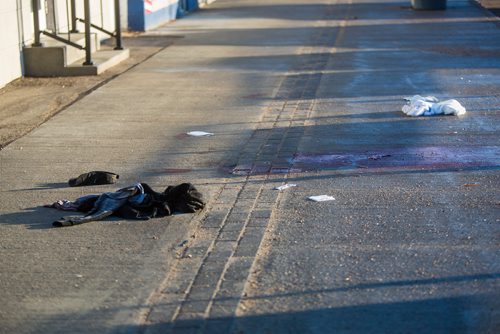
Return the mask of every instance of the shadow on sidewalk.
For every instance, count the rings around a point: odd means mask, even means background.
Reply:
[[[197,317],[193,313],[190,320],[180,320],[175,322],[165,321],[149,325],[123,325],[110,328],[100,321],[94,320],[109,317],[114,313],[125,309],[109,309],[76,315],[62,314],[54,317],[53,321],[60,322],[61,318],[68,319],[70,328],[83,328],[93,318],[93,331],[103,333],[180,333],[227,334],[232,333],[247,334],[270,333],[382,333],[412,333],[419,334],[423,332],[442,333],[494,333],[500,324],[500,320],[492,315],[492,310],[497,310],[500,306],[500,294],[469,294],[430,298],[419,298],[408,295],[407,300],[371,303],[350,306],[325,308],[321,307],[305,309],[312,301],[300,299],[309,294],[315,294],[310,298],[320,298],[317,305],[321,305],[321,300],[336,297],[330,289],[298,292],[288,299],[282,296],[263,296],[267,303],[273,303],[287,309],[297,309],[297,311],[278,312],[259,315],[225,316],[221,317],[213,316],[206,319],[201,315]],[[458,277],[459,281],[466,283],[481,280],[498,279],[498,274]],[[409,285],[414,292],[419,283],[418,280]],[[127,312],[136,311],[144,306],[130,307]],[[251,305],[252,299],[244,299],[243,304]],[[444,278],[435,283],[447,283],[448,278]],[[352,291],[358,291],[364,287],[353,286]],[[161,307],[168,309],[170,305],[161,305]],[[458,282],[453,277],[450,282]],[[368,289],[366,293],[375,293]],[[384,288],[380,286],[369,289]],[[254,312],[261,313],[257,308]]]
[[[429,331],[433,333],[465,333],[469,331],[487,333],[496,329],[500,322],[491,315],[490,310],[499,308],[498,295],[467,295],[455,297],[428,299],[397,302],[379,303],[333,308],[317,309],[279,314],[268,314],[260,316],[251,316],[238,318],[234,320],[237,333],[336,333],[420,333]],[[215,326],[213,331],[206,331],[206,333],[215,333],[217,325],[209,322],[218,320],[210,320],[206,326]],[[219,321],[231,322],[231,319],[220,319]]]
[[[0,225],[23,225],[28,229],[35,230],[52,229],[52,222],[57,219],[61,217],[61,212],[56,212],[56,210],[44,207],[45,206],[36,206],[38,207],[23,208],[19,212],[4,214],[1,215],[1,220]]]
[[[19,189],[13,190],[9,190],[10,192],[25,191],[32,191],[43,190],[54,189],[67,188],[69,183],[65,182],[54,182],[52,183],[47,183],[39,184],[35,187],[31,188]]]

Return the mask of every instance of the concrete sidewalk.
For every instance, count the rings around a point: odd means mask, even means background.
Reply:
[[[498,20],[470,2],[450,0],[447,11],[414,12],[406,1],[258,0],[219,0],[206,9],[151,33],[154,37],[176,38],[173,44],[85,96],[29,134],[0,150],[0,333],[300,333],[471,332],[494,333],[499,326],[499,286],[498,173],[500,57]],[[61,229],[51,229],[51,222],[65,213],[41,207],[60,198],[73,199],[84,194],[109,191],[141,180],[157,190],[186,181],[194,183],[208,199],[208,208],[198,215],[181,215],[143,222],[114,219]],[[460,99],[470,112],[464,117],[407,118],[399,111],[403,97],[419,93]],[[65,186],[68,179],[89,170],[108,170],[121,174],[118,185],[72,188]],[[334,202],[315,204],[305,198],[325,192],[336,197]],[[197,138],[184,135],[193,129],[215,133],[212,137]],[[300,186],[281,193],[272,189],[287,181]]]
[[[178,263],[195,240],[198,251],[187,257],[193,269],[213,247],[215,227],[222,222],[224,211],[230,209],[246,177],[233,177],[227,170],[237,163],[241,148],[252,136],[291,60],[280,56],[295,53],[308,38],[307,33],[286,36],[279,34],[269,39],[265,39],[266,30],[242,38],[236,34],[227,37],[220,28],[238,27],[249,31],[258,27],[261,21],[256,15],[242,23],[237,12],[225,15],[226,2],[170,26],[156,35],[180,35],[182,40],[82,98],[26,136],[9,145],[0,152],[1,223],[1,331],[22,333],[91,332],[116,332],[134,330],[144,324],[165,278],[171,283]],[[199,215],[184,215],[144,222],[115,220],[88,224],[76,228],[52,229],[51,222],[65,213],[41,207],[60,198],[73,199],[85,194],[111,191],[138,181],[146,182],[159,191],[172,184],[188,181],[194,183],[205,195],[209,203],[207,210]],[[69,178],[90,170],[108,170],[120,174],[120,182],[115,186],[69,188],[65,185]],[[192,130],[215,132],[216,136],[208,138],[190,138],[183,134]],[[285,29],[293,23],[271,18],[266,24]],[[247,62],[250,56],[276,58],[257,64]],[[184,293],[188,278],[179,278],[179,293]],[[278,46],[285,36],[290,45]],[[199,230],[201,221],[212,228]],[[254,151],[246,151],[250,158]]]

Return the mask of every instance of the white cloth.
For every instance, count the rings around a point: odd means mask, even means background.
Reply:
[[[402,110],[406,115],[415,117],[416,116],[446,115],[454,115],[458,116],[462,115],[466,113],[466,109],[456,100],[452,99],[440,102],[436,97],[431,96],[423,97],[419,95],[415,95],[414,97],[404,99],[408,101],[408,103],[402,106]]]

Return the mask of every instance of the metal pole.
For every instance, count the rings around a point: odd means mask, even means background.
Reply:
[[[70,4],[71,8],[71,32],[73,33],[77,33],[78,31],[77,26],[76,7],[75,0],[71,0]]]
[[[115,27],[116,45],[115,50],[123,50],[122,42],[121,25],[120,3],[120,0],[115,0]]]
[[[31,45],[34,47],[41,47],[42,43],[40,41],[40,36],[39,15],[39,0],[32,0],[33,17],[34,21],[34,43]]]
[[[90,0],[85,0],[84,3],[84,9],[85,31],[85,43],[86,59],[83,65],[93,65],[93,63],[91,57],[91,41],[90,28],[91,30],[90,21]]]
[[[52,10],[53,26],[54,24],[53,30],[54,28],[53,32],[56,34],[60,33],[59,32],[58,26],[58,22],[56,12],[57,3],[55,2],[53,2],[52,5]]]

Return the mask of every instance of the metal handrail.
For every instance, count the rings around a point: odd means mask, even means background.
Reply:
[[[82,50],[84,49],[84,46],[81,45],[71,41],[70,39],[66,39],[58,35],[45,30],[41,31],[41,34],[45,35],[54,39],[61,42],[79,49]],[[38,45],[41,46],[43,45]]]
[[[115,39],[116,45],[114,49],[117,50],[123,50],[122,42],[121,23],[121,21],[120,0],[115,0],[115,7],[114,5],[115,13],[115,32],[116,34]]]
[[[75,0],[71,0],[71,7],[70,5],[71,11],[71,32],[76,33],[78,32],[77,26],[76,7]]]
[[[115,32],[111,32],[107,30],[100,26],[96,25],[92,23],[90,23],[90,26],[95,29],[100,31],[112,37],[114,37],[116,36]],[[86,23],[86,19],[82,18],[77,18],[77,21],[85,24]]]
[[[105,29],[101,26],[96,25],[90,22],[90,27],[100,31],[110,36],[115,38],[116,45],[114,49],[117,50],[123,50],[122,42],[121,27],[121,18],[119,0],[115,0],[115,32],[108,31],[110,30]],[[79,22],[86,24],[87,19],[75,18]],[[101,25],[103,25],[102,10],[101,12]],[[101,3],[101,9],[102,7],[102,1]]]
[[[40,34],[39,13],[39,4],[38,0],[32,0],[33,15],[34,21],[34,42],[31,46],[37,47],[41,47],[42,45],[40,41]]]
[[[115,18],[115,31],[111,32],[105,29],[101,26],[98,26],[91,23],[90,0],[84,0],[84,19],[77,18],[76,11],[75,0],[70,0],[71,16],[71,27],[68,27],[72,33],[78,32],[77,27],[77,21],[84,23],[85,45],[82,46],[70,40],[70,36],[68,31],[68,38],[65,38],[58,35],[56,30],[54,34],[46,30],[40,30],[39,9],[40,11],[39,0],[32,0],[34,28],[34,40],[33,47],[41,47],[43,46],[40,40],[41,33],[45,35],[66,44],[79,49],[85,49],[86,55],[84,65],[93,65],[91,54],[91,27],[105,33],[115,38],[116,44],[115,50],[123,50],[121,30],[120,9],[120,0],[114,0]],[[102,3],[101,6],[101,23],[103,26],[103,16]],[[68,0],[66,0],[66,5],[68,5]],[[67,10],[67,15],[69,15]]]
[[[85,0],[84,2],[84,6],[85,28],[85,43],[86,59],[83,65],[93,65],[93,63],[91,57],[91,41],[90,30],[91,26],[90,19],[90,2],[89,0]]]

